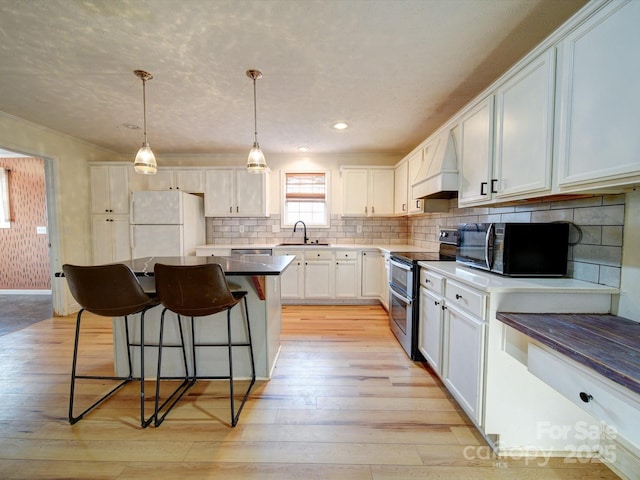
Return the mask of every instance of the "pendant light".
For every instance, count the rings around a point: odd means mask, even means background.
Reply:
[[[143,112],[144,141],[135,158],[134,165],[135,172],[143,174],[156,174],[157,170],[157,164],[155,156],[150,147],[147,139],[146,116],[146,81],[151,80],[154,75],[142,70],[134,70],[134,74],[142,80],[143,88]]]
[[[249,154],[247,164],[247,169],[249,173],[254,173],[258,174],[263,173],[267,170],[266,160],[257,140],[257,118],[256,95],[256,80],[262,78],[262,73],[258,70],[251,69],[246,72],[246,75],[253,80],[254,102],[254,143]]]

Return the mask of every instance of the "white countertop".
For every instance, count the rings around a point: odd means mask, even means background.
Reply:
[[[210,244],[198,246],[195,249],[249,249],[272,248],[292,250],[302,249],[319,248],[341,249],[364,250],[378,249],[384,253],[388,253],[392,251],[410,251],[414,252],[425,251],[425,247],[421,247],[413,245],[401,244],[368,244],[334,243],[327,245],[320,245],[316,246],[311,244],[305,246],[289,245],[282,245],[267,243],[255,244]]]
[[[569,278],[543,278],[539,277],[521,278],[507,277],[464,266],[454,262],[419,262],[419,266],[441,274],[452,276],[458,281],[466,284],[474,288],[489,292],[532,292],[543,293],[547,291],[551,293],[591,293],[618,294],[620,289]]]

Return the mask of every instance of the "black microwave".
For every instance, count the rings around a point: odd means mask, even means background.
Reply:
[[[507,276],[539,277],[566,276],[569,241],[569,223],[557,223],[468,223],[457,226],[459,239],[456,251],[456,261],[462,264]]]

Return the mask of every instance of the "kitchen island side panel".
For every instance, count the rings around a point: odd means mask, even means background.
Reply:
[[[249,276],[233,276],[233,283],[240,289],[248,292],[247,297],[257,379],[269,379],[275,364],[280,345],[281,309],[279,290],[279,276],[267,276],[265,301],[260,299]],[[226,348],[199,348],[197,354],[197,375],[202,376],[226,375],[228,371],[228,356]],[[226,311],[215,315],[196,318],[196,338],[198,342],[226,342]],[[115,367],[117,375],[127,375],[126,340],[122,316],[113,318]],[[184,374],[181,349],[176,348],[163,348],[162,376],[179,376]],[[163,307],[157,306],[146,312],[144,320],[145,344],[158,344],[160,319]],[[240,303],[231,310],[232,341],[239,343],[245,342],[247,338],[244,317],[244,306]],[[243,347],[235,347],[233,353],[234,376],[240,379],[250,377],[250,359],[248,349]],[[177,345],[180,337],[175,314],[167,311],[165,318],[164,345]],[[145,351],[145,377],[152,379],[156,378],[157,360],[157,348],[146,346]],[[190,318],[181,317],[187,350],[188,369],[192,372],[193,364],[190,357],[191,341]],[[130,335],[133,341],[140,341],[140,314],[130,316]],[[140,359],[139,348],[132,347],[132,361],[134,376],[140,373]]]

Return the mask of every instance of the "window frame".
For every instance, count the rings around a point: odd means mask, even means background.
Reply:
[[[291,170],[281,170],[281,182],[280,201],[281,219],[280,223],[282,228],[292,228],[297,220],[292,221],[288,223],[286,214],[287,200],[287,175],[298,175],[321,174],[325,176],[325,189],[324,202],[326,210],[326,223],[311,223],[304,220],[308,228],[330,228],[331,218],[331,175],[329,170],[316,169],[305,171],[297,169]]]
[[[2,174],[0,176],[0,228],[5,229],[9,229],[11,226],[11,210],[10,187],[9,182],[10,180],[11,170],[0,165],[0,170],[2,170]]]

